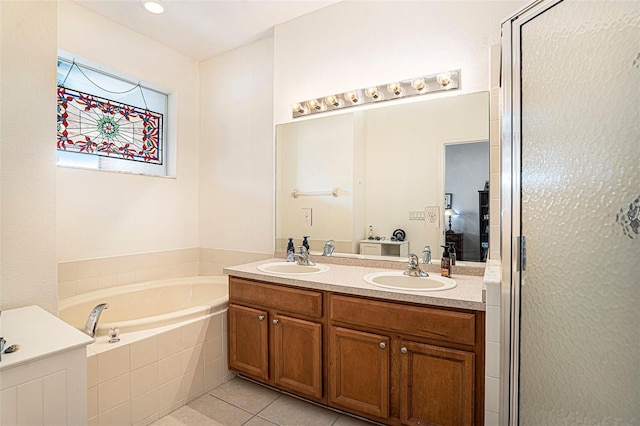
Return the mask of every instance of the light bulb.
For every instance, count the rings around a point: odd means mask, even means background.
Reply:
[[[318,99],[308,100],[307,104],[310,109],[322,110],[322,103],[317,100]]]
[[[295,103],[292,108],[295,113],[303,114],[307,113],[307,111],[306,107],[305,107],[299,103]]]
[[[325,100],[328,105],[332,105],[334,107],[339,107],[341,103],[341,100],[339,99],[334,95],[330,95],[325,98]]]
[[[344,95],[346,99],[353,103],[358,103],[360,99],[359,99],[357,91],[348,91],[350,92],[346,92]]]
[[[401,86],[399,82],[395,82],[387,85],[387,89],[396,96],[400,96],[404,94],[404,90]]]
[[[450,84],[451,80],[451,74],[447,72],[448,73],[442,73],[437,75],[436,80],[436,81],[444,87],[445,87]]]
[[[365,94],[369,97],[373,98],[374,99],[378,99],[380,96],[379,92],[377,87],[371,87],[366,89]]]
[[[411,86],[416,90],[420,92],[423,91],[426,87],[425,81],[424,78],[420,77],[417,77],[419,78],[415,78],[411,83]]]

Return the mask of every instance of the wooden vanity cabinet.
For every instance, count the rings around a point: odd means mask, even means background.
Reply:
[[[229,307],[228,316],[229,338],[229,368],[257,380],[317,401],[323,401],[323,354],[322,293],[310,291],[230,277],[229,282]]]
[[[229,343],[229,367],[253,377],[265,380],[269,380],[268,349],[268,313],[267,311],[231,304],[230,303],[228,313]]]
[[[257,380],[303,397],[389,425],[484,425],[484,312],[413,304],[290,287],[233,277],[229,281],[229,368]]]
[[[330,405],[388,424],[417,425],[483,425],[484,418],[484,313],[413,305],[329,293],[329,325],[330,329],[328,385]]]
[[[390,392],[389,384],[390,378],[390,340],[388,336],[370,333],[339,327],[332,326],[330,330],[329,345],[329,402],[334,406],[364,415],[373,416],[377,418],[387,418],[389,414]]]
[[[449,425],[472,425],[474,416],[474,353],[437,346],[402,340],[401,345],[400,366],[400,415],[402,424],[419,426],[426,424]]]

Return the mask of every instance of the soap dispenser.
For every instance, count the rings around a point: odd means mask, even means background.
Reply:
[[[294,257],[295,251],[295,247],[293,242],[293,238],[288,238],[287,253],[287,262],[294,262],[295,260],[295,255]]]
[[[451,242],[449,242],[448,244],[447,242],[451,266],[455,266],[456,264],[456,259],[457,257],[455,249],[455,243]]]
[[[449,254],[447,246],[443,245],[440,246],[444,248],[441,261],[441,276],[446,277],[450,277],[451,275],[451,267]]]
[[[310,251],[310,247],[308,241],[309,236],[303,236],[303,240],[302,244],[307,250],[308,253]]]
[[[368,235],[368,239],[371,240],[375,239],[374,238],[373,225],[369,225]]]

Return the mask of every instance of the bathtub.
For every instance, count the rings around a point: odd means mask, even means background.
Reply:
[[[226,314],[228,302],[228,277],[222,276],[181,278],[140,283],[100,290],[64,299],[59,304],[59,317],[83,332],[89,312],[99,303],[109,303],[109,308],[103,311],[98,324],[95,343],[87,346],[87,376],[88,424],[148,425],[229,380],[234,376],[227,368],[227,337]],[[107,335],[110,327],[120,328],[120,341],[109,344]]]
[[[59,317],[79,330],[84,331],[87,318],[95,306],[101,303],[108,303],[108,308],[102,311],[96,331],[96,336],[106,336],[110,328],[118,327],[121,333],[157,328],[198,318],[226,310],[228,302],[228,278],[224,276],[199,276],[138,283],[99,290],[63,299],[59,304]]]

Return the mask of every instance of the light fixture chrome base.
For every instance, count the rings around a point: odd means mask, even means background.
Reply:
[[[292,113],[293,119],[314,114],[357,106],[417,96],[451,90],[460,89],[461,70],[454,70],[426,76],[417,77],[413,79],[393,82],[388,84],[353,90],[340,94],[330,95],[323,98],[313,99],[297,103],[293,105]]]

